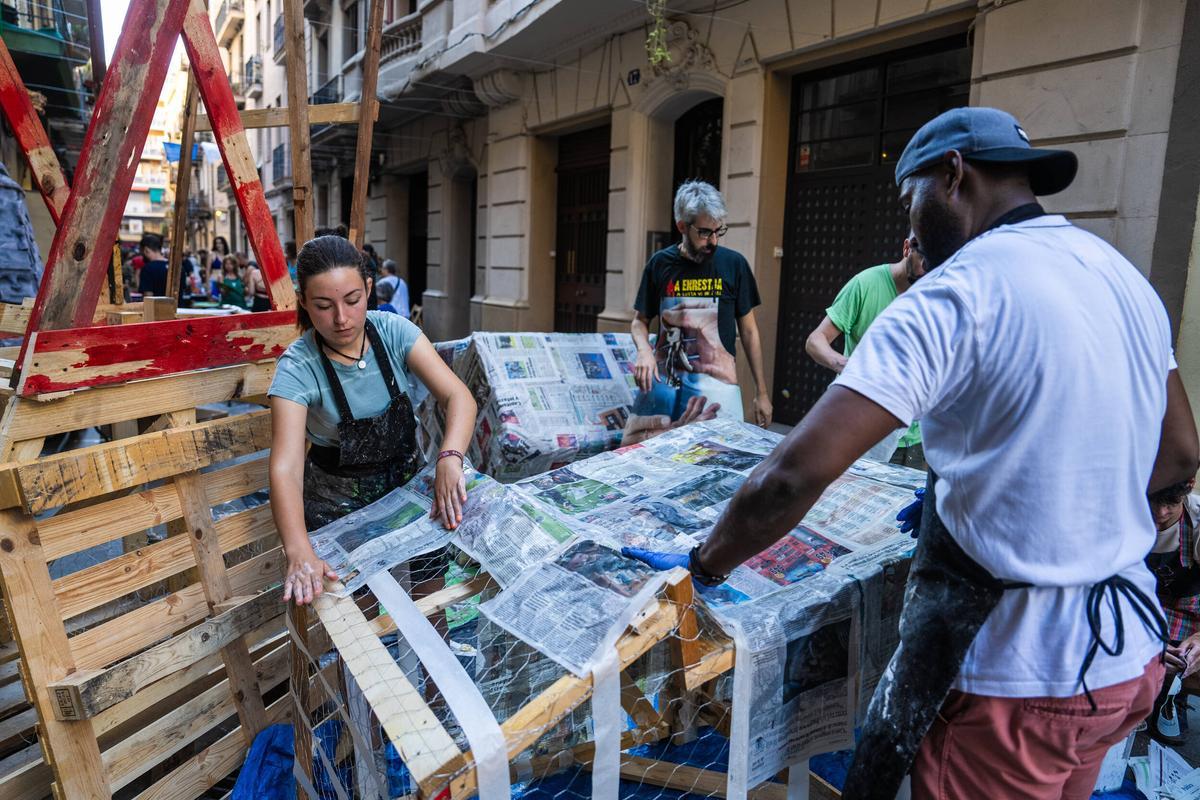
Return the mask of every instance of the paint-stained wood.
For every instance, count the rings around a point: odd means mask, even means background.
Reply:
[[[69,188],[59,162],[40,119],[32,104],[29,94],[19,75],[6,45],[0,39],[0,107],[30,168],[32,179],[42,196],[53,221],[57,227],[69,193]]]
[[[5,591],[5,606],[20,652],[32,699],[38,711],[43,745],[50,756],[50,763],[63,796],[75,798],[106,796],[108,785],[97,742],[87,722],[59,722],[53,707],[55,700],[47,685],[75,671],[76,665],[52,594],[49,574],[31,519],[17,511],[0,511],[0,569]]]
[[[296,309],[296,297],[279,238],[245,134],[218,46],[214,36],[204,0],[191,0],[183,27],[184,44],[205,107],[212,121],[214,137],[220,151],[251,246],[267,285],[273,310]]]
[[[359,120],[359,103],[334,103],[311,106],[308,111],[310,125],[355,123]],[[287,127],[290,122],[290,109],[285,107],[275,108],[245,109],[239,113],[243,128],[250,129],[277,127]],[[208,115],[198,115],[196,131],[211,131],[211,124]]]
[[[0,467],[0,477],[16,472],[26,510],[34,513],[194,470],[268,448],[270,444],[271,424],[270,411],[257,411],[248,414],[116,441],[78,451],[69,451],[33,462]]]
[[[124,211],[124,199],[130,190],[138,165],[138,155],[145,143],[189,0],[130,0],[125,23],[114,51],[114,59],[98,96],[92,119],[81,149],[70,197],[67,201],[47,259],[46,268],[30,320],[31,330],[53,330],[90,325]]]
[[[378,718],[385,732],[416,780],[423,785],[435,776],[440,766],[461,758],[461,753],[452,739],[373,631],[370,624],[352,598],[339,598],[329,591],[314,599],[313,606],[346,667],[352,674]]]
[[[164,376],[200,369],[227,366],[277,358],[298,335],[293,311],[276,311],[231,316],[184,318],[163,322],[115,326],[101,326],[35,333],[32,337],[32,350],[27,351],[17,393],[22,396],[67,391]]]

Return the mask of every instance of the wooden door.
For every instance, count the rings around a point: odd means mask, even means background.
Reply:
[[[562,332],[596,332],[597,316],[605,305],[605,289],[610,137],[610,127],[604,126],[560,137],[557,176],[556,278],[555,297],[555,330]]]

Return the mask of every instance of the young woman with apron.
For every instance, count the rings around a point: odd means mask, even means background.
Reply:
[[[431,515],[451,530],[461,523],[466,494],[462,452],[468,447],[477,409],[470,391],[444,363],[418,327],[397,315],[366,310],[372,286],[364,258],[346,238],[330,235],[308,241],[298,254],[299,320],[303,333],[280,358],[269,390],[274,428],[269,471],[273,514],[288,559],[283,597],[304,605],[323,592],[323,580],[339,577],[314,553],[308,533],[373,502],[410,480],[425,465],[416,441],[416,422],[409,391],[412,375],[424,383],[446,414],[446,431],[438,458]],[[414,595],[423,595],[440,576],[443,559],[433,555],[412,562]]]

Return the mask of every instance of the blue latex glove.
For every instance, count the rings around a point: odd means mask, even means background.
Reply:
[[[685,570],[689,568],[689,554],[685,553],[681,554],[653,551],[631,547],[622,547],[621,554],[626,557],[638,560],[659,571],[665,571],[677,567],[681,567]]]
[[[923,506],[925,491],[924,487],[914,490],[916,500],[901,510],[896,516],[901,532],[910,534],[913,538],[917,538],[920,532],[920,525],[923,512]]]

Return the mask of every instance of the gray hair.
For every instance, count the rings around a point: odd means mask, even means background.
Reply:
[[[398,273],[398,266],[396,261],[392,259],[385,259],[382,263],[382,269],[394,275]]]
[[[675,222],[691,223],[701,215],[708,215],[718,222],[723,222],[727,217],[727,210],[721,194],[714,186],[702,181],[693,180],[682,183],[676,193],[673,206]]]

